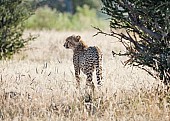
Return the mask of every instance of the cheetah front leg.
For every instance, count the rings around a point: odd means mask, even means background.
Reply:
[[[80,87],[80,79],[79,74],[80,76],[80,71],[79,67],[75,66],[74,67],[75,71],[76,83],[76,88],[79,89]]]

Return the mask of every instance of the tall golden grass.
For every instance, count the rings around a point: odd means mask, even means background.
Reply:
[[[63,121],[69,120],[78,121],[90,120],[98,121],[102,120],[111,121],[153,121],[170,120],[169,113],[170,115],[169,104],[170,98],[167,92],[164,91],[164,86],[150,76],[145,72],[135,67],[124,67],[121,63],[127,59],[123,57],[113,57],[111,51],[113,50],[120,51],[125,51],[124,49],[115,38],[107,37],[109,36],[100,35],[93,37],[96,32],[95,31],[83,32],[67,32],[45,31],[26,31],[24,37],[25,37],[30,33],[40,36],[34,41],[29,43],[29,45],[19,54],[15,55],[13,59],[6,61],[0,61],[0,120],[11,120],[34,121],[38,120]],[[103,94],[96,96],[93,103],[94,115],[89,116],[85,108],[83,98],[85,81],[85,77],[81,72],[81,91],[76,90],[75,85],[74,71],[72,61],[72,50],[66,50],[63,46],[66,37],[73,34],[80,35],[87,45],[98,46],[103,51],[103,68],[104,84],[102,88]],[[94,74],[94,83],[96,82],[96,78]]]

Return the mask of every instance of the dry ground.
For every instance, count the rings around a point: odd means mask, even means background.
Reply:
[[[66,32],[44,31],[36,31],[38,32],[27,31],[25,34],[25,38],[30,33],[40,36],[34,41],[30,42],[26,49],[19,54],[15,55],[12,60],[4,61],[0,61],[0,120],[30,120],[28,121],[37,120],[50,120],[54,121],[71,120],[111,120],[130,121],[128,120],[137,121],[142,121],[169,120],[169,95],[165,94],[160,88],[157,89],[157,84],[158,82],[151,77],[145,72],[134,67],[124,67],[121,63],[127,59],[123,57],[113,57],[111,53],[112,49],[118,52],[124,50],[115,38],[107,37],[109,36],[100,35],[93,37],[96,32],[95,31],[85,32]],[[63,46],[66,37],[73,34],[80,35],[85,42],[89,45],[94,45],[100,47],[103,53],[103,68],[104,84],[102,88],[104,94],[100,98],[96,97],[94,104],[94,113],[92,116],[88,116],[83,103],[83,97],[85,80],[85,76],[81,73],[81,78],[82,82],[81,87],[81,94],[75,88],[75,84],[74,71],[72,61],[72,50],[66,50]],[[95,82],[95,74],[94,76],[94,84]]]

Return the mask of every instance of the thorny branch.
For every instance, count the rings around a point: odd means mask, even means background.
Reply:
[[[97,34],[102,34],[114,37],[118,39],[126,49],[126,53],[116,53],[112,51],[113,56],[117,55],[122,56],[128,56],[129,58],[125,63],[125,65],[129,64],[130,65],[136,66],[144,70],[154,77],[163,80],[165,84],[170,83],[170,30],[169,26],[170,20],[170,10],[167,8],[170,6],[170,2],[162,0],[155,2],[154,0],[146,1],[140,1],[140,0],[133,2],[133,4],[131,0],[102,0],[104,7],[103,5],[102,12],[110,16],[110,26],[111,30],[110,33],[104,32],[100,28],[94,27],[98,32],[94,36],[99,35]],[[118,29],[126,29],[125,33],[119,33],[115,31],[114,30]],[[155,71],[157,74],[155,75],[149,70],[144,67],[148,67]]]

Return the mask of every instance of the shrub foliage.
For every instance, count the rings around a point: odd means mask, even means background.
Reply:
[[[0,3],[0,41],[0,59],[4,59],[9,58],[16,52],[18,52],[21,48],[25,46],[25,44],[33,37],[29,37],[28,39],[23,39],[22,36],[24,28],[23,27],[23,23],[31,14],[31,9],[29,9],[29,5],[28,2],[21,0],[1,0]]]
[[[110,23],[111,33],[104,33],[101,29],[97,28],[99,30],[97,34],[102,33],[118,38],[123,45],[126,49],[126,53],[115,53],[113,50],[113,53],[122,56],[128,56],[129,58],[125,64],[129,64],[143,69],[156,78],[163,80],[166,85],[170,82],[170,7],[169,9],[170,4],[169,0],[158,0],[160,1],[151,0],[147,1],[143,0],[102,0],[103,4],[102,12],[110,16]],[[114,31],[113,29],[123,29],[127,31],[124,33],[119,33]],[[153,72],[154,69],[154,74]]]

